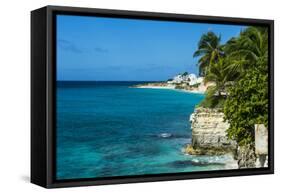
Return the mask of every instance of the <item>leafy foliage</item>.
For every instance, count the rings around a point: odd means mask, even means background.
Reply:
[[[230,127],[227,132],[229,138],[236,140],[240,145],[251,144],[254,139],[254,124],[268,124],[268,33],[266,28],[258,27],[249,27],[241,32],[239,36],[231,39],[224,45],[219,45],[220,38],[213,33],[203,34],[198,45],[198,49],[193,56],[200,56],[199,65],[205,76],[205,82],[212,82],[216,84],[208,88],[205,99],[201,102],[200,106],[212,108],[222,108],[225,115],[225,119],[230,123]]]
[[[267,60],[266,59],[268,55],[268,36],[267,29],[265,28],[250,27],[245,30],[241,32],[240,36],[236,37],[238,38],[233,38],[225,44],[225,52],[227,56],[229,61],[231,61],[229,68],[235,70],[239,72],[243,75],[243,74],[247,70],[252,68],[258,63],[262,61]]]
[[[204,99],[199,105],[200,106],[206,108],[223,108],[223,105],[225,100],[225,96],[220,95],[222,96],[215,95],[216,91],[216,87],[215,86],[212,86],[208,87],[207,93]]]
[[[236,83],[233,87],[229,88],[229,95],[226,100],[224,105],[224,109],[225,117],[230,123],[230,127],[227,132],[229,138],[234,139],[240,144],[246,144],[252,142],[254,139],[254,124],[265,124],[267,127],[268,121],[268,74],[266,70],[262,67],[257,68],[253,68],[247,72],[245,76]]]
[[[207,91],[207,94],[205,98],[201,104],[203,107],[214,108],[222,108],[227,94],[226,89],[232,82],[232,81],[236,80],[237,76],[238,76],[238,72],[233,72],[232,69],[227,68],[229,64],[225,58],[220,57],[216,63],[211,64],[209,68],[205,77],[205,82],[212,82],[216,85],[215,86],[209,87]]]

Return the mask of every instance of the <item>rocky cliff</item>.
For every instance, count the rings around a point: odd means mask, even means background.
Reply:
[[[192,132],[192,143],[186,147],[185,151],[189,154],[194,155],[220,155],[225,154],[231,152],[236,160],[237,160],[238,168],[253,168],[268,167],[268,130],[263,124],[259,124],[255,125],[255,141],[250,145],[238,146],[236,142],[227,138],[226,132],[229,127],[229,123],[226,121],[224,121],[224,113],[219,109],[212,109],[204,108],[200,107],[195,109],[194,113],[190,117],[191,126]]]
[[[268,129],[262,124],[256,124],[255,127],[255,140],[254,144],[241,146],[238,146],[237,151],[235,156],[238,162],[238,167],[241,168],[255,168],[268,167]]]
[[[226,131],[229,127],[229,123],[224,121],[224,114],[218,109],[212,109],[204,108],[200,107],[195,109],[194,113],[190,117],[191,126],[192,132],[192,144],[187,146],[186,151],[188,154],[197,155],[219,155],[235,151],[236,147],[236,142],[228,139],[226,135]]]

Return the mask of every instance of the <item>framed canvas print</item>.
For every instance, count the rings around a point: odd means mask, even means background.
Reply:
[[[273,43],[274,33],[272,20],[249,19],[128,11],[67,7],[47,6],[31,12],[31,182],[47,188],[170,180],[264,174],[273,174],[273,168]]]

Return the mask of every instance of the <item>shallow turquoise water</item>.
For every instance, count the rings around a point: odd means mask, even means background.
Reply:
[[[227,168],[225,164],[227,159],[225,156],[217,157],[195,156],[183,155],[182,150],[183,146],[191,141],[191,133],[189,119],[189,115],[193,112],[195,105],[201,101],[204,96],[199,94],[193,94],[174,90],[152,89],[130,88],[136,82],[58,82],[57,93],[57,166],[56,173],[57,179],[90,178],[100,177],[149,174],[169,173],[223,169]]]

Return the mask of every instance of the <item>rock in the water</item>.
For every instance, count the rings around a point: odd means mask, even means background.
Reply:
[[[209,156],[216,155],[223,155],[233,151],[232,149],[220,148],[216,147],[204,148],[198,148],[200,147],[195,148],[191,145],[188,145],[185,149],[185,153],[192,155],[211,155]]]

